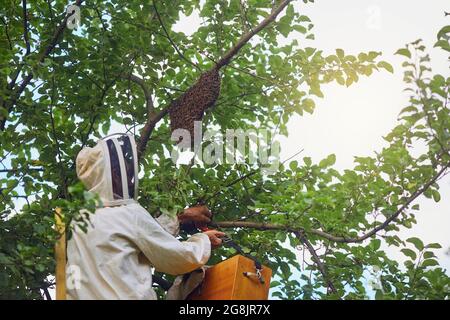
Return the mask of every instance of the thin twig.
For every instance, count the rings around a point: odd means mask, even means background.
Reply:
[[[312,257],[313,262],[316,264],[323,277],[325,282],[327,286],[334,294],[338,293],[332,281],[331,281],[325,266],[318,256],[316,251],[312,245],[309,241],[304,233],[300,232],[295,232],[295,234],[301,243],[302,243],[306,246]]]
[[[145,97],[148,116],[152,116],[151,115],[154,111],[154,106],[151,93],[150,90],[146,84],[144,79],[141,78],[131,73],[127,74],[122,73],[121,76],[122,78],[127,79],[135,83],[140,86],[143,91]]]
[[[157,8],[157,7],[154,1],[152,1],[152,4],[154,8],[157,18],[167,38],[173,47],[181,58],[193,66],[198,70],[201,71],[200,67],[196,64],[185,57],[181,52],[170,36],[166,28],[165,27]]]
[[[61,151],[60,144],[59,140],[57,136],[55,123],[53,114],[53,110],[55,102],[55,90],[56,90],[54,77],[52,77],[52,90],[50,110],[49,112],[51,121],[51,128],[56,147],[56,152],[58,164],[60,166],[61,182],[61,187],[65,198],[68,199],[68,191],[67,180],[65,171],[65,167],[63,163],[62,153]]]

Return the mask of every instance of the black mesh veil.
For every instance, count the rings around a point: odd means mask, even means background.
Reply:
[[[113,140],[107,140],[106,143],[108,148],[110,165],[111,171],[111,179],[113,195],[114,200],[124,199],[123,193],[122,182],[121,172],[118,154],[116,147]]]
[[[114,200],[125,199],[134,199],[136,194],[138,178],[137,177],[137,158],[135,142],[132,135],[124,134],[113,134],[102,139],[105,140],[109,156],[109,160],[111,173],[112,193],[113,193]]]
[[[125,161],[125,166],[127,178],[128,190],[129,194],[129,198],[134,198],[135,192],[135,184],[136,180],[135,175],[135,162],[133,150],[132,145],[130,140],[130,136],[122,136],[118,138],[120,144],[122,149],[122,154]]]

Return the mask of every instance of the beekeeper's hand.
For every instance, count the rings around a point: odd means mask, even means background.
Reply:
[[[213,249],[220,247],[222,243],[222,239],[219,238],[225,236],[225,233],[215,230],[209,230],[202,233],[206,234],[209,238],[211,243],[212,250]]]
[[[204,227],[211,222],[212,213],[206,206],[202,205],[192,207],[188,208],[178,215],[178,219],[181,225],[194,224],[196,228]]]

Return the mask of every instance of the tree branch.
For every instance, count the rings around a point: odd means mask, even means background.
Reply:
[[[270,230],[282,230],[291,232],[295,232],[299,230],[300,229],[294,229],[288,226],[279,224],[274,224],[262,222],[240,221],[219,221],[214,223],[216,226],[222,228],[249,228],[263,231]]]
[[[218,190],[209,197],[205,199],[200,198],[200,202],[207,204],[210,200],[214,198],[221,193],[226,189],[248,178],[249,178],[255,174],[261,169],[257,168],[242,176],[236,179],[229,183],[224,185]],[[293,158],[304,151],[303,147],[301,150],[297,152],[293,155],[282,162],[282,164]]]
[[[140,159],[142,156],[144,152],[151,134],[156,125],[163,117],[169,113],[170,108],[171,104],[162,109],[160,112],[149,117],[143,129],[142,130],[137,149],[138,149],[138,158]]]
[[[312,245],[308,240],[303,232],[295,232],[294,234],[296,235],[300,242],[304,244],[308,249],[312,257],[313,262],[315,262],[325,281],[329,290],[330,290],[337,295],[337,291],[334,285],[330,279],[327,271],[325,266],[317,254],[317,253]]]
[[[347,243],[359,243],[375,235],[380,231],[384,229],[401,214],[404,210],[408,208],[411,203],[421,195],[444,174],[446,170],[450,167],[450,161],[444,165],[426,184],[414,192],[398,210],[392,215],[386,219],[383,223],[364,234],[358,237],[354,238],[333,235],[317,229],[306,230],[302,228],[293,228],[286,225],[265,223],[263,222],[237,221],[224,221],[216,222],[216,226],[223,228],[250,228],[260,230],[282,230],[290,232],[303,232],[316,235],[334,242]]]
[[[7,173],[12,172],[10,173],[15,173],[23,171],[44,171],[44,168],[29,168],[17,169],[11,168],[13,169],[0,169],[0,173]]]
[[[23,14],[23,27],[24,29],[23,34],[26,47],[26,51],[25,56],[27,56],[30,54],[31,48],[29,41],[28,34],[28,24],[27,11],[26,7],[27,5],[26,0],[22,0]]]
[[[198,65],[186,58],[181,52],[177,46],[171,38],[167,30],[164,25],[160,15],[157,9],[156,5],[154,1],[152,1],[152,4],[154,8],[156,15],[163,30],[167,39],[168,39],[171,44],[181,58],[196,68],[196,69],[201,71],[201,70]]]
[[[400,215],[404,210],[408,208],[410,204],[427,190],[428,190],[431,185],[435,183],[438,178],[443,174],[450,165],[450,162],[443,166],[436,175],[420,189],[416,190],[398,210],[381,224],[360,237],[353,239],[334,237],[329,237],[336,240],[328,239],[334,241],[340,239],[336,242],[361,242],[374,235],[381,230],[385,229],[388,225]]]
[[[214,194],[207,198],[203,200],[202,198],[201,201],[202,202],[206,203],[210,200],[218,195],[224,190],[252,176],[258,172],[259,171],[259,167],[258,169],[255,169],[244,175],[240,177],[225,185],[215,192]]]
[[[98,112],[94,114],[94,115],[90,121],[88,128],[88,129],[85,134],[81,139],[82,143],[79,150],[81,151],[86,145],[88,141],[89,137],[93,130],[95,125],[95,123],[99,116]],[[102,94],[99,100],[96,104],[93,104],[91,108],[95,108],[95,106],[101,106],[108,90],[113,84],[115,82],[112,82],[110,86],[106,86],[106,88],[102,88]],[[74,170],[77,161],[73,161],[70,170]]]
[[[131,81],[135,83],[140,86],[144,93],[148,115],[150,117],[154,111],[154,106],[150,90],[143,79],[131,73],[128,74],[122,73],[121,76],[123,78]]]
[[[263,20],[260,24],[250,31],[242,36],[238,42],[217,62],[217,68],[219,69],[224,66],[228,64],[231,60],[248,41],[255,35],[276,19],[276,18],[292,0],[284,0],[277,8],[272,11],[270,15]]]
[[[68,195],[67,176],[65,171],[65,167],[63,163],[63,159],[60,144],[56,130],[55,120],[53,114],[53,109],[56,103],[55,94],[56,86],[54,77],[52,77],[52,85],[51,104],[49,108],[50,121],[51,127],[51,134],[53,137],[56,149],[56,160],[60,168],[60,173],[61,185],[59,186],[62,190],[65,199],[68,199]]]

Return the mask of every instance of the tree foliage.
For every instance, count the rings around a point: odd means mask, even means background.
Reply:
[[[346,87],[379,70],[393,71],[392,66],[380,58],[381,52],[364,52],[352,55],[339,48],[331,56],[316,48],[302,46],[302,39],[313,39],[312,22],[300,9],[311,0],[297,3],[264,1],[120,1],[75,1],[81,10],[80,27],[67,29],[66,1],[14,1],[10,0],[1,5],[0,88],[0,189],[0,296],[6,298],[41,298],[42,288],[50,286],[54,269],[53,248],[57,235],[53,230],[55,208],[62,208],[67,223],[74,219],[83,224],[95,207],[95,199],[76,179],[74,160],[79,150],[117,127],[140,135],[140,203],[153,214],[165,213],[174,214],[186,206],[205,200],[215,214],[215,221],[250,253],[257,256],[275,271],[274,296],[287,299],[359,299],[368,297],[370,291],[365,283],[374,268],[379,270],[381,284],[376,291],[376,299],[449,298],[450,278],[439,265],[433,253],[439,244],[423,244],[419,238],[399,239],[398,230],[415,225],[416,198],[423,196],[440,201],[438,180],[447,173],[450,163],[448,90],[450,79],[431,72],[426,49],[419,40],[396,52],[404,57],[404,79],[411,98],[401,113],[397,126],[384,137],[387,145],[372,156],[355,157],[355,168],[340,172],[333,168],[336,157],[332,154],[316,164],[309,157],[283,164],[276,173],[266,174],[256,165],[227,163],[176,165],[168,155],[172,148],[166,107],[216,63],[221,63],[222,88],[219,99],[202,120],[205,127],[221,129],[268,129],[273,133],[288,134],[286,124],[294,114],[313,113],[317,99],[323,97],[322,87],[332,81]],[[174,31],[177,21],[195,10],[203,23],[190,35]],[[386,245],[398,247],[408,260],[402,265],[385,254]],[[448,25],[439,32],[437,46],[449,52]],[[214,263],[234,254],[233,250],[222,248],[209,261]],[[257,32],[255,28],[278,9],[280,14]],[[254,152],[247,148],[246,159]]]

